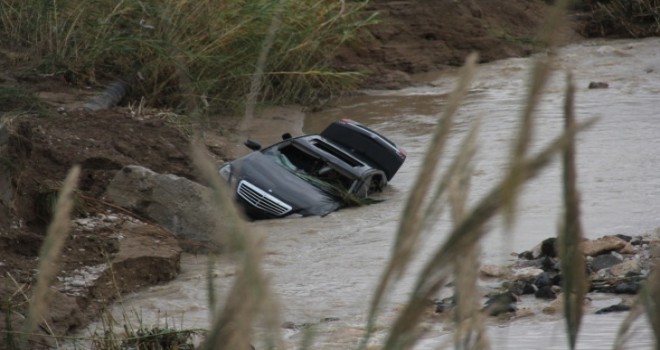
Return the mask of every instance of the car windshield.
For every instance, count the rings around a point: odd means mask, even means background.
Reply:
[[[271,147],[263,151],[263,154],[269,157],[278,164],[304,180],[326,192],[335,195],[343,193],[350,193],[355,185],[356,179],[352,178],[341,173],[332,167],[325,161],[297,147],[292,143],[277,147]]]

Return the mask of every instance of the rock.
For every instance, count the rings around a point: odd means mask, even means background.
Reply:
[[[508,272],[509,270],[508,268],[497,265],[487,264],[485,264],[480,266],[480,270],[479,271],[481,276],[484,277],[501,277],[505,276]]]
[[[617,251],[625,247],[628,242],[618,237],[614,236],[605,236],[595,240],[587,240],[581,243],[581,248],[585,256],[595,256],[612,251]]]
[[[541,268],[545,271],[558,271],[559,269],[559,260],[548,256],[545,256],[545,257],[541,259]]]
[[[524,309],[519,309],[515,311],[515,313],[514,317],[518,319],[519,318],[527,317],[535,315],[534,314],[534,313],[531,309],[527,308],[522,308]]]
[[[518,256],[519,259],[533,260],[534,259],[534,255],[532,251],[525,251],[521,253]]]
[[[541,274],[543,274],[544,270],[538,268],[532,267],[525,267],[527,268],[523,268],[516,270],[513,271],[513,277],[517,280],[525,280],[535,278]]]
[[[447,298],[436,300],[434,300],[435,309],[434,310],[435,313],[444,313],[449,311],[455,307],[455,298],[453,297],[447,297]]]
[[[556,299],[559,289],[559,287],[555,286],[545,286],[543,287],[538,289],[534,294],[536,298],[548,300],[552,300]]]
[[[596,311],[595,313],[598,314],[602,314],[616,312],[630,311],[630,306],[626,304],[622,303],[618,304],[612,305],[601,309]]]
[[[130,292],[142,287],[166,282],[175,278],[180,271],[180,260],[182,251],[176,239],[168,232],[157,226],[141,222],[129,222],[121,223],[122,237],[119,241],[118,251],[110,262],[110,268],[105,269],[94,282],[89,291],[94,297],[103,299],[112,298],[117,295],[107,293]],[[108,288],[109,284],[113,288]]]
[[[106,199],[118,205],[155,221],[171,232],[180,239],[208,243],[217,235],[219,214],[212,202],[212,193],[211,189],[185,178],[167,174],[159,174],[140,166],[126,166],[116,174],[110,183],[105,194]]]
[[[543,308],[542,311],[544,314],[553,315],[557,313],[557,312],[561,312],[563,311],[564,303],[564,298],[559,296],[556,296],[552,302],[548,305]]]
[[[611,267],[622,262],[623,260],[616,256],[612,254],[602,254],[594,257],[590,264],[591,270],[594,272],[607,268]]]
[[[632,238],[634,237],[626,235],[622,234],[616,234],[615,236],[627,242],[630,242],[634,239]]]
[[[625,246],[617,251],[622,254],[627,254],[627,255],[631,254],[635,254],[637,250],[633,244],[629,242],[626,242]]]
[[[558,257],[557,256],[557,239],[553,237],[546,239],[541,243],[541,252],[542,256],[546,256],[552,258]]]
[[[536,277],[533,284],[539,289],[547,287],[551,287],[553,285],[553,281],[552,281],[554,276],[547,272],[544,272]]]
[[[503,287],[504,287],[509,291],[516,295],[520,295],[533,294],[536,292],[537,288],[532,282],[528,281],[520,280],[515,280],[517,281],[503,283]]]
[[[519,298],[514,294],[510,292],[505,292],[503,293],[494,295],[487,300],[483,309],[485,311],[491,316],[497,316],[504,313],[516,312],[517,309],[516,304]]]
[[[609,271],[612,276],[616,278],[622,278],[628,276],[632,274],[641,274],[641,267],[638,261],[634,260],[627,260],[611,267]]]
[[[619,294],[625,294],[636,295],[639,291],[641,289],[641,285],[639,283],[633,282],[625,282],[616,286],[614,290],[614,293]]]
[[[609,84],[606,82],[590,82],[588,88],[591,89],[604,89],[609,88]]]

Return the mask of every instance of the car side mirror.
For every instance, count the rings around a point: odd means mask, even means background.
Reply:
[[[254,151],[257,151],[261,149],[261,145],[258,143],[252,140],[249,139],[244,142],[244,145]]]

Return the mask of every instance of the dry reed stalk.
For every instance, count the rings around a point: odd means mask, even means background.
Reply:
[[[392,254],[387,266],[374,292],[373,298],[370,304],[367,325],[367,332],[360,347],[365,347],[373,328],[379,307],[386,292],[392,283],[401,276],[418,244],[418,238],[423,227],[424,220],[423,218],[425,199],[431,185],[438,165],[453,124],[453,117],[464,97],[467,93],[474,74],[477,60],[477,54],[472,54],[466,59],[466,63],[459,76],[458,84],[450,96],[434,133],[428,150],[422,163],[424,165],[421,169],[409,198],[402,213]]]
[[[575,349],[584,307],[584,300],[587,290],[586,262],[580,244],[583,238],[583,234],[580,219],[579,194],[577,188],[577,174],[575,160],[575,140],[572,136],[568,140],[563,152],[564,221],[559,233],[559,252],[562,275],[562,285],[564,304],[564,315],[566,322],[569,345],[571,349]],[[567,82],[566,100],[564,109],[565,121],[565,130],[570,130],[575,127],[574,104],[574,98],[575,90],[572,75],[568,73]]]
[[[504,211],[504,224],[510,229],[514,224],[519,189],[526,176],[521,165],[524,161],[533,138],[534,121],[533,117],[535,109],[538,105],[544,88],[552,70],[552,60],[555,53],[554,51],[560,42],[560,32],[556,29],[561,27],[564,15],[564,11],[568,4],[568,0],[558,0],[551,10],[540,36],[540,41],[546,44],[548,52],[547,57],[539,57],[533,65],[530,84],[527,91],[527,96],[522,114],[518,133],[512,151],[510,165],[516,169],[506,186],[506,191],[512,194],[508,199]]]
[[[626,348],[625,343],[628,338],[632,336],[631,331],[634,322],[638,320],[645,313],[655,336],[655,349],[660,349],[660,270],[654,269],[647,279],[641,291],[637,296],[628,314],[620,326],[615,341],[613,349],[618,350],[622,350]]]
[[[622,350],[626,349],[625,344],[627,340],[631,335],[631,328],[634,322],[638,320],[644,313],[644,307],[639,297],[639,295],[635,300],[624,320],[621,324],[617,333],[613,346],[613,350]]]
[[[640,294],[641,302],[643,306],[649,322],[651,325],[655,338],[655,349],[660,349],[660,271],[656,268],[648,278],[644,287]]]
[[[466,249],[460,260],[454,263],[455,300],[454,319],[457,327],[454,336],[454,347],[461,350],[478,349],[485,349],[490,348],[484,326],[484,316],[479,311],[480,296],[478,292],[478,278],[479,260],[481,249],[479,241],[475,241],[472,246]],[[475,123],[466,137],[459,154],[456,158],[456,167],[453,166],[445,177],[450,179],[449,192],[449,203],[451,207],[452,221],[454,225],[458,225],[465,217],[470,180],[472,175],[472,169],[471,162],[476,152],[476,139],[479,123]]]
[[[259,53],[255,68],[255,71],[250,81],[250,86],[246,102],[246,106],[244,116],[239,128],[239,135],[244,136],[248,128],[251,124],[253,120],[258,97],[262,89],[264,72],[269,53],[275,41],[276,35],[282,24],[281,15],[282,17],[282,10],[286,5],[287,0],[280,0],[274,12]]]
[[[274,348],[284,348],[278,332],[279,320],[275,301],[269,291],[268,283],[260,268],[263,255],[261,244],[250,231],[235,205],[226,184],[221,181],[212,163],[199,147],[193,147],[192,154],[192,159],[201,176],[213,188],[213,198],[218,210],[218,219],[222,218],[222,222],[218,222],[218,241],[225,243],[230,253],[237,257],[238,267],[234,283],[222,308],[212,319],[212,326],[208,336],[203,345],[203,349],[250,349],[251,328],[259,313],[264,313],[266,323],[271,331],[269,341]],[[210,288],[209,294],[214,291]]]
[[[26,348],[29,336],[34,330],[37,325],[38,321],[46,319],[50,295],[50,286],[56,275],[59,269],[59,259],[66,239],[70,231],[71,222],[70,219],[74,204],[74,194],[80,172],[80,166],[77,165],[71,168],[65,179],[59,192],[52,221],[48,228],[46,237],[40,249],[37,281],[36,286],[31,299],[28,311],[28,315],[22,328],[21,348]]]

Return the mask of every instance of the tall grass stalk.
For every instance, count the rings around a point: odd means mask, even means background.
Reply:
[[[74,193],[80,172],[80,166],[74,166],[69,172],[64,181],[58,195],[57,203],[52,221],[48,228],[46,237],[40,250],[37,281],[28,309],[28,315],[22,327],[22,334],[20,342],[22,348],[26,348],[29,336],[34,330],[40,320],[46,319],[49,300],[50,286],[58,270],[58,263],[64,243],[70,231],[70,218],[74,205]]]
[[[646,283],[639,296],[645,313],[651,325],[656,343],[655,344],[655,349],[660,349],[660,271],[656,268],[646,281]]]
[[[580,218],[579,196],[577,188],[577,173],[575,161],[575,138],[569,138],[563,152],[563,175],[564,219],[559,234],[559,252],[562,275],[562,285],[564,305],[564,313],[570,349],[575,349],[577,339],[583,314],[584,302],[587,291],[586,261],[580,246],[583,236]],[[570,130],[575,127],[574,104],[574,87],[572,75],[568,73],[568,80],[564,110],[565,120],[565,130]]]
[[[465,350],[474,349],[485,349],[490,348],[484,326],[484,315],[479,312],[481,297],[478,292],[478,275],[481,247],[480,242],[476,241],[465,251],[462,260],[454,264],[455,300],[454,321],[457,327],[454,336],[455,349]],[[460,148],[460,152],[456,158],[455,163],[444,178],[448,178],[450,183],[448,194],[453,225],[458,225],[465,217],[471,178],[473,169],[472,161],[476,152],[476,141],[480,123],[478,122],[473,125]]]
[[[261,244],[247,227],[245,221],[239,213],[233,201],[226,184],[222,183],[212,163],[199,147],[193,147],[192,156],[195,165],[203,179],[210,184],[214,194],[214,201],[218,208],[219,228],[217,239],[228,248],[228,252],[237,258],[238,271],[233,284],[221,310],[218,310],[212,319],[212,325],[208,336],[203,345],[203,349],[249,349],[251,340],[251,329],[259,314],[262,313],[269,329],[267,343],[276,348],[284,348],[278,332],[279,320],[275,303],[269,290],[268,282],[261,269],[261,263],[263,255]]]
[[[639,319],[645,312],[644,307],[639,297],[637,297],[634,302],[625,318],[621,324],[617,333],[613,346],[613,350],[623,350],[628,348],[625,345],[626,341],[630,338],[631,334],[631,330],[633,323]]]
[[[239,134],[243,136],[248,127],[252,122],[258,97],[262,89],[262,85],[264,73],[264,69],[268,59],[268,55],[274,43],[277,32],[281,26],[282,7],[284,7],[287,0],[280,0],[277,5],[276,11],[274,12],[260,51],[255,68],[255,71],[250,82],[250,87],[246,101],[246,107],[242,122],[239,129]]]
[[[418,245],[418,238],[425,221],[423,216],[426,197],[432,183],[446,143],[452,127],[454,115],[468,90],[476,69],[477,55],[472,53],[467,59],[465,65],[462,69],[457,86],[452,93],[436,128],[431,142],[423,160],[424,167],[421,169],[409,198],[403,210],[398,229],[391,257],[375,290],[373,298],[370,304],[367,327],[367,333],[361,345],[365,346],[375,323],[375,319],[381,302],[392,283],[402,275]]]
[[[637,321],[642,315],[646,315],[654,334],[655,344],[655,349],[660,349],[660,271],[656,268],[651,273],[645,282],[640,292],[635,299],[628,314],[619,327],[613,348],[616,350],[621,350],[626,349],[625,342],[631,337],[633,323]]]
[[[512,149],[511,160],[512,168],[519,168],[514,171],[507,186],[507,192],[511,193],[505,206],[504,217],[506,226],[510,228],[513,224],[517,207],[517,194],[526,175],[520,165],[528,153],[534,133],[534,113],[548,79],[552,70],[552,59],[560,40],[559,34],[556,28],[560,28],[564,19],[564,12],[568,4],[569,0],[558,0],[551,9],[540,35],[540,41],[546,45],[549,57],[538,59],[532,67],[532,73],[526,99],[521,116],[517,138]]]

